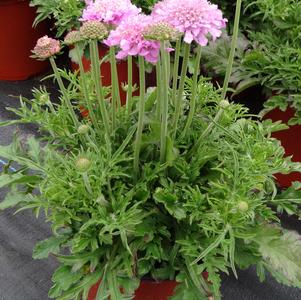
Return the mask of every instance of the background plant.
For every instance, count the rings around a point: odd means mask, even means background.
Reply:
[[[82,11],[85,5],[85,0],[69,0],[65,1],[55,0],[31,0],[30,5],[37,8],[37,16],[35,20],[34,25],[36,25],[44,20],[49,19],[54,22],[56,36],[60,37],[65,33],[75,28],[79,28],[80,24],[79,19],[82,13]]]
[[[280,0],[260,0],[247,4],[245,2],[245,12],[251,11],[253,13],[247,13],[248,17],[248,25],[242,28],[246,38],[242,37],[239,46],[240,50],[236,54],[236,58],[235,69],[232,75],[231,82],[237,89],[237,93],[253,85],[262,85],[265,89],[265,93],[270,98],[265,104],[266,108],[270,109],[278,107],[284,111],[290,104],[296,111],[296,115],[290,122],[291,124],[300,123],[300,34],[300,21],[297,16],[299,15],[301,8],[300,1]],[[229,48],[229,39],[225,34],[224,41],[212,45],[205,53],[208,69],[214,70],[213,74],[222,76],[225,70],[227,55]],[[211,60],[219,60],[220,66],[211,66]],[[260,24],[255,27],[251,24]]]

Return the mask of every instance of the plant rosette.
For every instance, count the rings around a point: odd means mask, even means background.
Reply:
[[[267,270],[281,283],[301,288],[301,242],[298,233],[282,229],[278,214],[285,211],[292,215],[300,215],[298,206],[301,202],[300,183],[296,183],[278,195],[274,176],[278,173],[300,172],[301,165],[290,160],[277,140],[270,135],[284,126],[280,124],[252,119],[246,108],[239,104],[229,103],[225,97],[233,63],[238,32],[241,2],[237,1],[231,51],[222,92],[195,71],[191,77],[187,76],[190,57],[194,56],[194,69],[199,71],[202,47],[211,39],[217,39],[227,23],[217,6],[203,0],[165,0],[154,6],[150,17],[142,14],[132,15],[135,8],[124,10],[129,1],[125,0],[121,6],[101,6],[104,10],[96,11],[99,20],[86,20],[80,31],[89,47],[91,58],[91,72],[72,73],[57,67],[55,57],[60,51],[60,42],[47,37],[40,39],[33,51],[36,58],[49,59],[61,94],[59,102],[51,103],[52,96],[42,87],[33,91],[33,99],[20,98],[21,108],[9,108],[18,116],[17,120],[1,122],[1,126],[23,123],[36,123],[43,134],[41,138],[30,137],[26,142],[16,135],[11,146],[0,146],[0,156],[10,162],[0,175],[0,188],[11,186],[11,190],[0,204],[0,210],[14,206],[19,210],[30,209],[37,215],[43,211],[52,228],[52,236],[36,245],[33,255],[35,259],[47,258],[50,254],[56,257],[60,265],[53,275],[53,284],[48,297],[60,300],[87,299],[92,291],[98,300],[109,298],[113,300],[133,299],[145,285],[144,277],[151,278],[162,284],[177,285],[169,299],[179,300],[221,299],[221,273],[237,275],[237,270],[254,265],[262,281]],[[129,60],[138,56],[139,72],[139,95],[135,97],[133,84],[127,87],[127,105],[121,106],[118,92],[119,88],[116,60],[125,58]],[[113,72],[111,87],[103,87],[98,47],[103,41],[110,46],[110,61]],[[156,65],[157,84],[146,90],[145,79],[146,61]],[[89,110],[89,119],[78,118],[79,98]],[[126,16],[121,23],[109,29],[102,18],[119,19],[125,12]],[[175,62],[171,66],[170,59],[171,47],[175,52]],[[14,160],[21,169],[15,170],[8,167]],[[198,47],[195,53],[190,51],[192,42]],[[75,49],[79,42],[74,34]],[[208,279],[203,278],[204,272],[208,272]],[[175,15],[182,17],[175,23]]]

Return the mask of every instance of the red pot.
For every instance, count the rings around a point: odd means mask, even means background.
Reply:
[[[177,284],[175,281],[164,281],[160,282],[148,281],[142,281],[140,286],[136,292],[135,295],[135,300],[167,300],[168,298],[169,297],[173,295],[173,292]],[[96,300],[97,290],[99,286],[100,283],[99,283],[93,287],[90,291],[88,298],[88,300]]]
[[[166,300],[173,295],[174,291],[174,290],[177,285],[176,281],[162,281],[158,282],[147,280],[145,280],[141,282],[141,283],[135,294],[135,300]],[[96,298],[97,292],[100,282],[99,282],[94,286],[92,287],[89,293],[88,300],[97,300]],[[207,272],[203,272],[203,276],[207,281],[208,277],[208,273]]]
[[[31,58],[31,51],[34,47],[38,38],[48,33],[49,29],[48,24],[44,22],[39,24],[35,29],[31,28],[36,15],[36,10],[29,6],[29,0],[0,0],[0,80],[24,80],[31,76],[42,72],[48,68],[48,62],[41,62]]]
[[[119,61],[117,64],[117,68],[120,90],[120,95],[122,103],[123,104],[125,104],[126,100],[126,92],[122,90],[121,86],[123,82],[124,83],[126,84],[128,80],[127,75],[127,61]],[[102,82],[104,86],[110,86],[111,84],[111,67],[109,62],[106,62],[101,65]],[[139,85],[139,70],[136,64],[134,62],[133,64],[133,84]],[[100,59],[104,58],[108,53],[108,48],[102,45],[99,45],[99,55]],[[82,60],[85,72],[90,70],[90,60],[88,60],[84,55],[82,59]],[[78,70],[79,66],[75,63],[71,61],[71,69],[74,70]]]
[[[286,156],[293,156],[292,160],[296,162],[301,162],[301,125],[293,125],[295,126],[290,126],[290,128],[286,130],[280,131],[273,134],[273,138],[274,137],[280,140],[282,145],[285,149]],[[295,112],[292,108],[289,108],[284,112],[278,109],[274,109],[265,116],[265,119],[272,119],[273,121],[277,121],[281,120],[283,123],[287,123],[289,119],[293,117]],[[293,181],[301,181],[301,174],[296,172],[297,173],[292,173],[287,175],[277,174],[276,176],[279,183],[281,187],[289,187]]]

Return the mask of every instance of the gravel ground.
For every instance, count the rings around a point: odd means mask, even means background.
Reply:
[[[34,261],[31,257],[33,247],[37,241],[42,240],[50,236],[50,232],[49,225],[44,222],[43,218],[35,219],[33,215],[29,212],[23,212],[13,217],[13,210],[8,210],[4,212],[0,212],[0,300],[48,300],[47,292],[51,284],[51,275],[56,267],[56,261],[53,259],[38,261]],[[224,276],[222,290],[224,300],[292,300],[301,299],[301,291],[293,288],[288,288],[278,284],[268,275],[266,283],[260,283],[257,278],[255,270],[251,269],[239,272],[239,279],[237,280],[231,276]],[[16,107],[18,104],[18,96],[21,94],[26,97],[30,97],[30,92],[33,87],[39,85],[39,77],[21,82],[0,82],[0,120],[8,120],[14,118],[13,114],[5,110],[5,107],[10,106]],[[11,140],[12,134],[16,127],[11,126],[4,128],[0,128],[0,145],[8,144]],[[25,136],[36,133],[36,127],[29,125],[24,126],[19,126],[20,133]],[[286,219],[285,222],[290,228],[301,229],[300,223],[293,219]],[[0,190],[0,202],[4,197],[6,190]],[[55,87],[51,87],[55,91]]]

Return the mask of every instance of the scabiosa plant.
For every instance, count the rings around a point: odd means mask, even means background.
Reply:
[[[87,1],[87,7],[84,9],[81,20],[84,21],[93,21],[91,20],[100,21],[106,23],[110,25],[118,25],[124,20],[138,14],[141,11],[136,6],[132,4],[130,0],[116,0],[112,1],[104,0],[97,0],[93,1]]]
[[[19,205],[22,209],[31,208],[38,214],[42,209],[52,225],[53,237],[36,245],[33,258],[44,258],[53,252],[61,264],[53,276],[54,285],[48,297],[63,300],[89,298],[89,289],[97,283],[97,299],[125,300],[133,298],[141,280],[147,275],[157,280],[176,280],[178,285],[170,299],[195,300],[221,299],[221,272],[237,274],[236,269],[256,265],[259,276],[264,279],[265,270],[270,271],[278,281],[301,288],[301,243],[299,234],[282,229],[277,213],[284,211],[300,215],[298,206],[301,202],[300,182],[278,196],[273,174],[301,171],[301,165],[284,157],[284,150],[270,134],[285,127],[268,121],[260,122],[252,119],[243,105],[228,102],[223,95],[197,73],[201,56],[200,45],[195,53],[190,51],[189,44],[174,36],[175,27],[171,24],[153,22],[151,17],[140,15],[123,21],[110,35],[107,44],[121,47],[122,57],[138,55],[140,79],[139,96],[133,96],[132,109],[122,106],[116,111],[117,103],[113,101],[116,90],[114,84],[105,91],[102,84],[97,46],[103,37],[93,26],[105,26],[97,21],[88,21],[82,26],[93,25],[86,36],[91,56],[91,81],[82,80],[82,76],[53,68],[62,93],[62,101],[51,111],[36,101],[21,101],[21,109],[12,109],[20,116],[18,120],[0,125],[34,122],[50,134],[43,136],[41,144],[32,137],[26,145],[14,139],[14,145],[0,147],[0,156],[23,166],[17,171],[9,171],[7,167],[0,176],[0,186],[12,185],[12,191],[0,205],[0,209]],[[176,51],[185,46],[180,82],[171,88],[169,53],[166,49],[175,37]],[[76,110],[78,104],[74,100],[83,96],[91,97],[94,103],[91,113],[95,112],[96,122],[91,119],[81,120],[65,117],[67,112]],[[145,60],[149,54],[156,64],[158,85],[146,91],[145,84]],[[187,77],[185,56],[194,55],[195,62],[193,78]],[[174,90],[177,100],[186,108],[179,116],[176,128],[173,118],[178,113],[177,104],[173,102]],[[236,18],[233,41],[237,35],[241,0],[237,0]],[[230,73],[235,45],[232,44],[228,73]],[[195,1],[197,11],[204,1]],[[65,89],[60,75],[69,83]],[[110,46],[110,62],[115,54]],[[205,270],[208,274],[208,281],[202,275]]]

